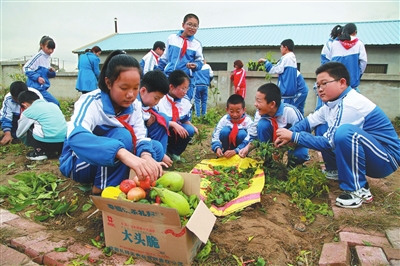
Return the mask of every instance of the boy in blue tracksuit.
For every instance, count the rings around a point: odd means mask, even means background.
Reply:
[[[24,91],[18,95],[18,101],[24,109],[18,122],[17,136],[26,146],[31,146],[35,149],[29,152],[26,157],[31,160],[46,160],[50,154],[56,156],[61,154],[62,149],[67,130],[67,124],[64,116],[58,106],[53,103],[40,99],[36,93],[31,91]]]
[[[20,81],[14,81],[10,86],[10,92],[5,95],[0,113],[0,121],[1,127],[4,133],[4,136],[0,142],[1,146],[9,143],[14,139],[17,139],[16,131],[18,127],[18,122],[21,113],[23,109],[18,102],[18,95],[22,92],[27,91],[31,91],[37,94],[40,99],[43,99],[43,97],[39,91],[33,88],[28,88],[24,82]]]
[[[222,117],[215,128],[212,135],[211,148],[213,152],[215,152],[218,157],[223,157],[230,158],[236,154],[249,143],[250,138],[248,130],[252,127],[253,123],[252,119],[246,114],[245,101],[241,95],[233,94],[228,98],[226,110],[227,114]]]
[[[194,72],[195,82],[195,107],[196,115],[197,117],[204,116],[206,113],[207,108],[208,92],[208,88],[213,78],[213,72],[209,64],[208,64],[204,60],[204,64],[201,70],[199,71]]]
[[[304,119],[302,115],[297,108],[291,105],[281,102],[281,95],[279,87],[272,83],[267,83],[259,87],[256,93],[256,100],[254,105],[257,109],[253,126],[250,130],[250,143],[239,152],[240,157],[244,157],[255,147],[251,142],[257,139],[261,142],[266,142],[273,143],[276,139],[276,131],[280,128],[289,128]],[[308,149],[300,146],[297,146],[294,150],[290,150],[289,153],[291,156],[288,166],[293,166],[302,164],[309,159],[308,153]]]
[[[169,123],[168,118],[164,114],[160,113],[154,108],[159,102],[169,91],[169,83],[167,78],[162,71],[156,70],[146,72],[142,78],[139,93],[137,98],[142,104],[142,113],[146,128],[148,137],[153,141],[156,141],[160,143],[163,149],[163,157],[162,161],[169,166],[171,166],[173,162],[166,153],[167,149],[169,130],[168,131]]]
[[[293,98],[293,106],[297,107],[297,108],[304,117],[304,110],[305,104],[309,89],[306,83],[302,74],[298,71],[297,72],[297,89],[295,98]]]
[[[340,62],[345,65],[350,75],[350,86],[358,91],[358,87],[360,83],[361,76],[362,76],[366,68],[367,64],[367,55],[364,44],[356,37],[357,31],[356,25],[353,23],[349,23],[344,26],[342,33],[338,38],[338,40],[334,40],[331,47],[330,51],[327,55],[327,59],[330,61]]]
[[[48,91],[50,84],[49,78],[55,78],[56,74],[55,69],[50,66],[50,56],[54,51],[55,47],[55,43],[53,39],[48,36],[43,36],[40,42],[40,51],[24,64],[23,71],[27,77],[27,86],[37,89],[43,96],[46,101],[53,102],[59,106],[58,100],[52,95]]]
[[[185,97],[191,102],[194,96],[195,85],[194,83],[193,72],[201,69],[203,65],[203,58],[202,45],[194,36],[199,26],[199,18],[194,14],[188,14],[183,18],[182,28],[184,29],[175,34],[170,35],[166,43],[166,47],[163,55],[162,55],[156,68],[162,70],[166,74],[167,78],[173,70],[183,70],[191,79],[188,92]]]
[[[281,42],[280,48],[282,56],[280,60],[274,65],[266,59],[262,58],[257,61],[260,63],[264,63],[266,72],[273,74],[278,74],[278,80],[277,84],[281,91],[282,98],[282,102],[290,104],[298,108],[304,106],[307,94],[304,89],[298,86],[298,81],[299,73],[297,69],[297,63],[295,54],[293,53],[294,49],[294,42],[290,39],[286,39]]]
[[[293,142],[299,145],[331,154],[332,163],[337,165],[339,186],[344,192],[336,198],[336,206],[347,208],[356,208],[373,200],[366,177],[381,178],[388,176],[399,168],[400,158],[400,140],[394,128],[389,119],[378,106],[364,96],[352,89],[350,85],[350,76],[345,66],[338,62],[329,62],[316,69],[318,93],[324,103],[320,109],[310,115],[304,120],[293,126],[290,130],[278,129],[275,145],[279,147],[289,142]],[[314,127],[326,124],[328,129],[322,136],[315,136],[310,133]]]

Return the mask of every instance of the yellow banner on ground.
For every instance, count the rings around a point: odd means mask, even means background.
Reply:
[[[240,192],[237,198],[234,199],[227,203],[223,206],[219,207],[212,205],[210,209],[214,215],[219,216],[225,216],[235,212],[253,204],[262,201],[260,196],[264,186],[265,179],[263,170],[257,169],[252,180],[250,187]],[[238,154],[228,159],[224,157],[216,159],[209,159],[203,160],[199,163],[192,169],[191,173],[197,174],[203,172],[205,175],[212,174],[212,171],[209,165],[218,166],[228,166],[226,167],[236,166],[239,172],[243,169],[256,165],[256,161],[250,158],[241,158]],[[203,177],[201,184],[201,193],[202,197],[206,198],[205,190],[208,186],[208,180]]]

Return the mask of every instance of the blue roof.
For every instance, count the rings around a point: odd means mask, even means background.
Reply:
[[[293,40],[296,46],[321,46],[326,42],[332,29],[335,25],[339,24],[344,26],[346,22],[342,23],[321,23],[299,24],[279,24],[229,27],[205,28],[199,28],[195,36],[202,44],[204,48],[244,47],[267,46],[279,46],[282,40],[289,38]],[[116,33],[73,51],[75,53],[82,53],[87,48],[96,45],[101,47],[102,51],[112,51],[116,49],[131,50],[144,50],[151,49],[155,41],[166,41],[169,35],[176,33],[180,30],[175,30],[146,32],[124,33]],[[391,20],[388,21],[353,22],[357,25],[357,36],[366,45],[400,45],[400,20]]]

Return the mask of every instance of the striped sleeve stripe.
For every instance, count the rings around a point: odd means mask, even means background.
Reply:
[[[32,58],[30,62],[25,68],[27,70],[31,69],[30,68],[38,59],[39,58],[43,55],[39,53],[40,54],[38,54],[34,57]]]
[[[88,108],[93,101],[101,98],[101,93],[98,93],[98,94],[87,97],[81,107],[75,120],[74,125],[76,127],[81,125],[86,113]]]

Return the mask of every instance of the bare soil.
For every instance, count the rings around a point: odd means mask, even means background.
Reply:
[[[324,243],[333,242],[338,233],[345,224],[340,225],[340,221],[331,217],[318,215],[314,222],[308,225],[302,224],[300,218],[303,214],[299,212],[298,208],[290,203],[290,196],[283,193],[262,193],[260,203],[254,204],[235,214],[239,219],[224,223],[222,218],[218,218],[210,237],[213,247],[211,254],[205,262],[195,262],[194,265],[238,265],[234,258],[242,259],[245,265],[256,265],[253,261],[260,257],[264,259],[267,265],[296,265],[302,251],[312,251],[307,257],[309,265],[317,265],[322,247]],[[2,162],[0,184],[7,184],[7,179],[12,179],[15,174],[26,171],[33,171],[37,173],[49,172],[54,174],[64,181],[61,186],[67,189],[60,195],[72,200],[77,194],[79,201],[79,208],[68,217],[67,215],[60,215],[42,222],[49,230],[62,230],[65,234],[90,245],[90,239],[100,235],[102,231],[102,222],[101,211],[88,218],[86,218],[96,210],[94,204],[88,212],[82,212],[81,208],[89,199],[90,192],[83,192],[76,186],[81,185],[62,176],[58,169],[58,159],[51,159],[41,162],[33,162],[26,159],[24,154],[29,150],[19,143],[13,145],[21,145],[17,153],[3,147],[0,156]],[[392,193],[399,193],[400,181],[400,172],[399,170],[383,181],[390,191],[383,191],[377,185],[371,184],[371,191],[382,196],[376,197],[373,203],[356,210],[351,215],[361,214],[369,216],[382,215],[381,211],[377,207],[385,204],[385,195]],[[216,157],[210,152],[209,138],[200,144],[189,145],[183,156],[188,161],[184,164],[176,163],[170,170],[189,172],[201,160]],[[369,224],[363,224],[364,229],[375,231],[381,231],[385,229]],[[339,194],[338,182],[330,181],[329,186],[330,190]],[[328,194],[312,201],[320,203],[329,203]],[[312,158],[311,163],[320,160],[316,152],[310,151]],[[7,209],[7,201],[3,201],[0,206]],[[23,211],[17,214],[27,219]],[[398,224],[398,215],[393,222]]]

